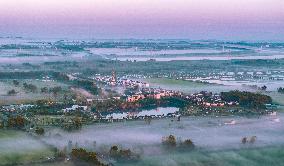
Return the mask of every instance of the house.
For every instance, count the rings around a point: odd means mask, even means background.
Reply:
[[[62,109],[64,113],[65,112],[69,112],[78,110],[87,111],[88,107],[86,106],[73,105],[69,108]]]

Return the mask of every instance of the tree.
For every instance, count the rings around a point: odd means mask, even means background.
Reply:
[[[9,95],[14,95],[18,93],[13,89],[11,90],[10,90],[6,93]]]
[[[118,155],[118,146],[114,145],[116,146],[112,146],[109,152],[111,157],[117,157]]]
[[[41,87],[41,93],[47,93],[48,92],[48,88],[47,87],[43,87],[42,89]]]
[[[284,88],[280,87],[278,89],[279,94],[280,93],[284,93]]]
[[[267,89],[267,85],[266,87],[265,85],[261,87],[261,90],[266,91]]]
[[[183,146],[187,148],[194,148],[195,146],[193,142],[189,139],[188,139],[183,142]]]
[[[20,84],[19,81],[15,80],[13,80],[13,84],[16,86],[18,86]]]
[[[239,91],[235,90],[237,91],[221,92],[221,97],[224,101],[229,102],[238,102],[241,106],[251,108],[255,108],[257,109],[262,108],[266,108],[265,105],[266,104],[272,103],[272,98],[269,96],[258,93],[246,92],[245,91],[243,92]]]
[[[23,85],[24,89],[28,91],[33,92],[33,93],[37,91],[37,87],[35,85],[31,84],[23,83]]]
[[[76,161],[82,161],[93,164],[97,166],[105,166],[107,165],[103,163],[99,161],[99,160],[96,153],[94,152],[87,152],[85,149],[81,148],[74,148],[76,149],[72,149],[71,154],[71,158]]]
[[[36,127],[35,132],[37,135],[42,135],[46,132],[45,131],[44,129],[40,127]]]
[[[171,147],[176,147],[177,143],[176,141],[176,137],[174,135],[170,135],[167,137],[163,137],[162,141],[163,145],[165,145]]]
[[[110,157],[111,157],[117,160],[129,160],[127,161],[131,160],[133,161],[139,159],[140,156],[139,155],[134,153],[129,149],[119,149],[118,146],[114,145],[115,146],[112,146],[109,152]]]
[[[61,93],[62,89],[60,86],[56,86],[58,87],[54,87],[49,90],[53,93],[54,96],[57,96],[60,91]]]
[[[13,128],[21,129],[24,128],[25,124],[25,120],[24,118],[20,116],[15,116],[17,117],[12,117],[8,118],[8,127]]]

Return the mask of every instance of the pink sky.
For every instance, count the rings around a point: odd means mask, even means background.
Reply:
[[[59,37],[67,37],[72,35],[76,37],[111,38],[167,38],[218,39],[243,39],[270,40],[284,40],[284,0],[0,0],[0,35],[46,36]]]

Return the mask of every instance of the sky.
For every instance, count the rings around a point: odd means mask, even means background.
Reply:
[[[284,41],[284,0],[0,0],[0,36],[46,37],[53,38],[96,38],[101,39],[124,38],[179,38],[196,40],[201,39],[240,40],[257,40]]]

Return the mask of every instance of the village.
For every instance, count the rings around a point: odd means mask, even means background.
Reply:
[[[115,71],[112,71],[112,76],[107,76],[97,75],[94,77],[89,79],[94,80],[93,86],[100,84],[102,84],[108,88],[124,87],[123,93],[118,93],[116,96],[100,98],[84,98],[77,101],[75,97],[68,101],[63,102],[57,101],[50,101],[48,100],[16,105],[5,105],[0,107],[0,122],[2,127],[7,127],[10,125],[17,125],[15,118],[22,117],[24,122],[34,126],[47,126],[52,125],[59,126],[74,125],[75,123],[86,124],[101,122],[109,122],[125,120],[145,119],[150,117],[152,118],[175,117],[191,115],[210,115],[213,113],[222,115],[242,112],[245,108],[240,105],[240,101],[225,98],[221,93],[215,93],[203,91],[196,93],[188,94],[184,92],[151,87],[149,83],[136,80],[125,77],[117,78]],[[176,111],[165,114],[151,114],[151,111],[145,114],[139,115],[140,112],[146,109],[157,109],[161,107],[173,107],[178,109]],[[273,111],[272,107],[262,107],[266,104],[270,104],[270,99],[269,98],[260,106],[254,107],[258,113],[268,113]],[[68,73],[67,77],[71,81],[75,81],[80,78],[80,74],[70,75]],[[120,113],[127,116],[113,116],[114,113]],[[48,77],[43,77],[43,80],[52,79]]]

